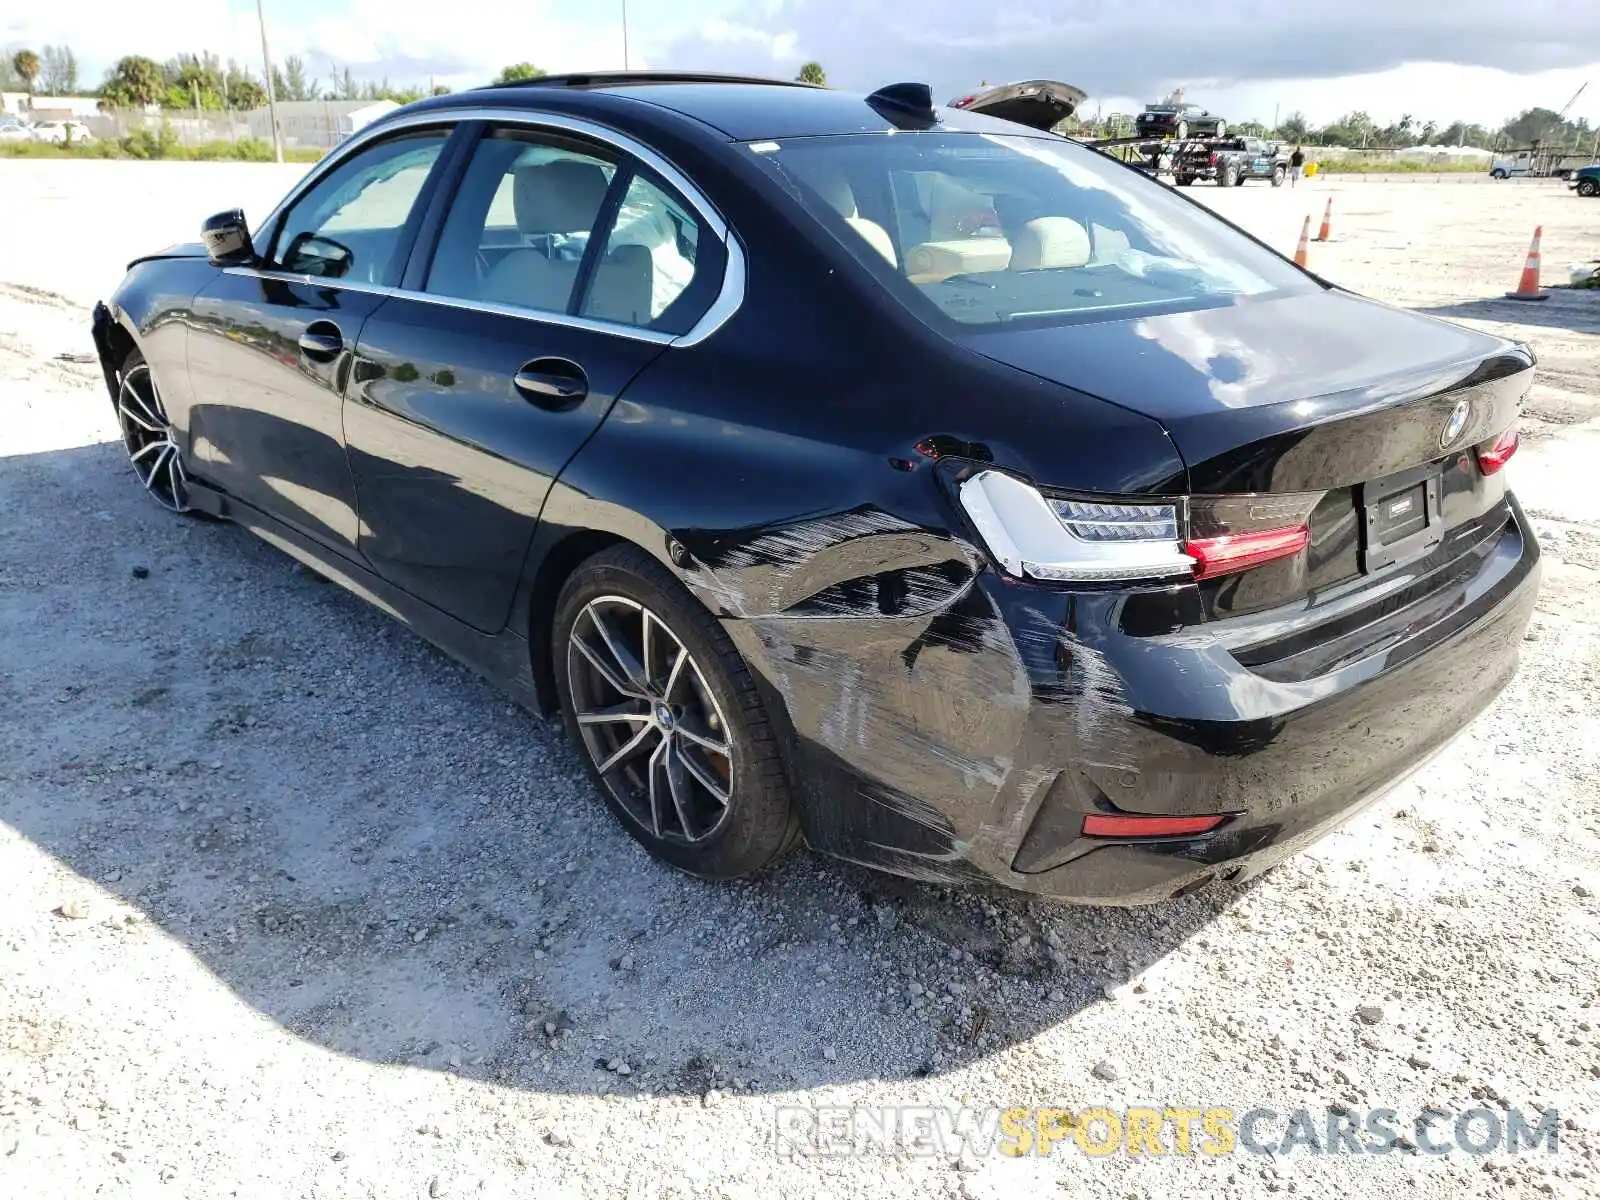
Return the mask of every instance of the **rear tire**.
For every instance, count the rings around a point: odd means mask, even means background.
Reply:
[[[777,738],[750,671],[724,630],[666,569],[636,546],[626,545],[606,549],[577,567],[561,591],[552,624],[552,659],[566,729],[612,813],[649,854],[681,870],[706,879],[723,880],[749,875],[772,863],[798,842],[799,834]]]
[[[1275,188],[1281,187],[1285,180],[1286,173],[1282,165],[1274,168],[1271,178],[1271,185]]]
[[[1491,178],[1497,180],[1504,180],[1508,178],[1508,172],[1502,169],[1495,169],[1491,171]]]
[[[1175,180],[1176,185],[1182,187],[1187,187],[1192,185],[1194,181],[1192,176],[1177,176]]]
[[[1236,165],[1229,163],[1224,166],[1218,178],[1218,187],[1233,187],[1237,184],[1238,169]]]
[[[1227,126],[1225,121],[1219,121],[1215,125],[1214,136],[1219,139],[1226,137],[1227,131]]]

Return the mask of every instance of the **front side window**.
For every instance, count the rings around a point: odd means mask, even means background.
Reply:
[[[1155,182],[1067,139],[1021,135],[919,134],[818,137],[755,144],[750,150],[840,239],[891,281],[892,290],[926,317],[974,326],[1112,319],[1154,311],[1184,311],[1235,302],[1239,298],[1316,290],[1316,284],[1281,259]]]
[[[547,312],[566,313],[573,298],[589,241],[602,216],[617,165],[597,148],[523,131],[502,131],[479,141],[448,212],[424,290],[439,295],[486,301]]]
[[[437,130],[388,139],[341,162],[299,198],[281,223],[269,258],[278,268],[295,273],[388,286],[396,285],[404,265],[401,256],[407,242],[406,229],[426,182],[450,134]]]

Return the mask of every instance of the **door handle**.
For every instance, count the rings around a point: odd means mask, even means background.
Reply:
[[[300,335],[298,339],[299,348],[310,360],[321,362],[328,362],[337,357],[344,347],[342,336],[337,326],[328,321],[317,321],[309,325]]]
[[[588,393],[587,377],[578,365],[568,360],[559,358],[543,358],[531,361],[520,368],[513,378],[514,387],[528,400],[537,406],[560,412],[582,404]]]

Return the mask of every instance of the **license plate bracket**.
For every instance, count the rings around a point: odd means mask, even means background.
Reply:
[[[1371,573],[1404,560],[1421,556],[1442,542],[1444,532],[1442,508],[1442,467],[1436,463],[1426,465],[1360,484],[1356,491],[1361,517],[1361,565],[1364,572]]]

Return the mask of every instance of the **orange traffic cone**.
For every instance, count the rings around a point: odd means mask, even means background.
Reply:
[[[1294,264],[1303,268],[1307,267],[1308,261],[1308,247],[1311,219],[1309,213],[1304,222],[1298,245],[1293,257]]]
[[[1327,201],[1319,232],[1315,240],[1319,242],[1330,242],[1331,230],[1331,216],[1332,200],[1330,195]]]
[[[1524,267],[1516,291],[1506,294],[1506,298],[1525,301],[1541,301],[1548,298],[1548,294],[1540,291],[1540,245],[1543,225],[1536,227]]]

